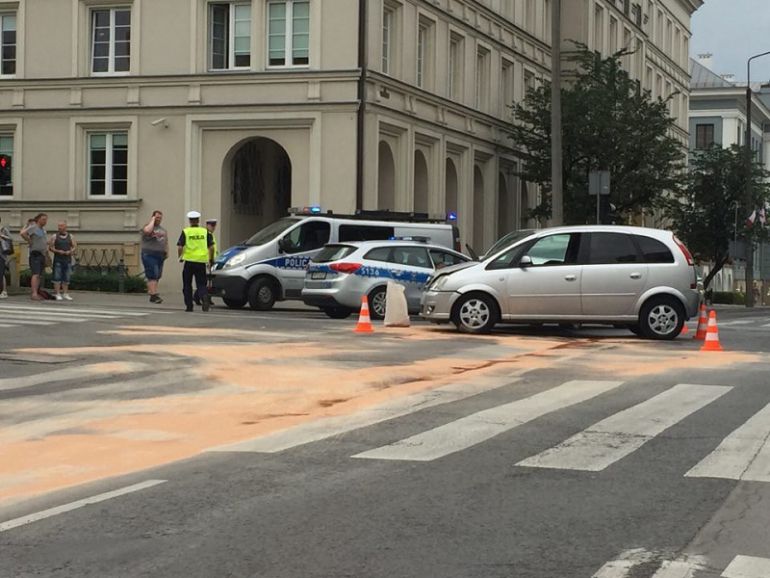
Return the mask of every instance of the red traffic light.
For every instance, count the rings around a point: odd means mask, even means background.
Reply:
[[[5,168],[6,168],[8,164],[8,160],[6,156],[0,156],[0,168],[4,169]]]

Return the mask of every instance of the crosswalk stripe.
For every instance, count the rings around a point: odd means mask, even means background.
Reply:
[[[63,368],[51,371],[25,376],[0,379],[0,391],[19,389],[44,384],[96,376],[100,374],[114,376],[120,374],[126,374],[142,370],[147,368],[146,364],[134,362],[122,362],[118,363],[106,362],[80,366]]]
[[[764,558],[745,556],[736,556],[722,574],[721,576],[725,578],[767,578],[770,574],[770,559]]]
[[[770,404],[768,404],[722,441],[716,449],[686,473],[686,477],[703,477],[762,482],[770,482]]]
[[[696,571],[703,569],[703,566],[697,558],[692,560],[681,560],[667,561],[663,562],[660,568],[651,578],[694,578]]]
[[[22,317],[8,317],[4,316],[1,318],[5,321],[11,321],[16,326],[23,325],[44,326],[48,326],[53,325],[57,322],[53,321],[46,321],[33,319],[29,319]]]
[[[28,313],[14,313],[0,312],[0,320],[16,323],[20,320],[55,322],[84,322],[88,320],[81,317],[63,317],[44,315],[38,315],[32,316]]]
[[[748,325],[757,322],[757,319],[749,319],[747,320],[738,320],[724,321],[719,323],[720,326],[744,325]]]
[[[19,310],[4,310],[0,308],[0,317],[11,316],[31,316],[49,318],[76,318],[85,320],[88,319],[116,319],[122,317],[119,313],[111,314],[107,314],[81,313],[58,311],[43,309],[37,311]]]
[[[590,399],[619,387],[624,382],[616,381],[570,381],[554,388],[523,399],[502,405],[464,417],[447,424],[388,445],[358,454],[352,457],[358,458],[421,461],[430,461],[473,446],[544,415]]]
[[[733,387],[679,384],[661,394],[599,422],[552,448],[519,462],[519,466],[590,471],[600,471],[633,452],[660,433],[730,391]]]
[[[653,553],[641,548],[624,551],[617,559],[605,563],[591,578],[627,578],[631,570],[640,564],[647,562],[653,558]]]
[[[515,383],[519,379],[512,377],[478,379],[472,383],[461,383],[440,387],[429,391],[417,393],[393,400],[350,416],[335,416],[304,424],[259,438],[229,445],[212,448],[206,451],[223,452],[246,452],[275,453],[309,443],[318,441],[400,417],[431,407],[461,400]]]
[[[147,312],[124,311],[83,308],[77,308],[66,305],[41,305],[36,306],[22,305],[0,305],[0,310],[16,310],[40,312],[45,311],[57,311],[54,307],[61,307],[60,311],[64,312],[79,313],[107,314],[125,316],[147,316]]]

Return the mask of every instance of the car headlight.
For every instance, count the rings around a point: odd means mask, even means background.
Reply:
[[[224,268],[231,268],[237,266],[245,261],[246,255],[242,253],[236,255],[231,258],[225,263]]]
[[[441,291],[446,284],[448,279],[448,275],[443,275],[430,282],[428,287],[430,291]]]

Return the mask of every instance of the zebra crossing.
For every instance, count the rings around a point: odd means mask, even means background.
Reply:
[[[655,578],[698,578],[702,577],[741,578],[770,578],[770,558],[741,555],[735,556],[725,568],[714,568],[712,563],[705,556],[697,555],[684,555],[672,560],[661,560],[661,555],[642,548],[635,548],[621,553],[617,558],[604,564],[591,578],[630,578],[642,575],[640,568],[657,564],[657,568],[653,574],[645,573],[644,577]]]
[[[514,463],[514,467],[600,472],[628,457],[671,428],[729,394],[735,387],[727,385],[683,384],[675,384],[662,392],[605,418],[551,447]],[[601,396],[616,396],[624,382],[572,380],[529,396],[466,415],[413,435],[351,455],[354,459],[430,462],[483,444],[502,434],[558,411],[575,409],[582,404],[590,404]],[[458,384],[411,396],[350,416],[333,416],[236,444],[214,448],[208,451],[274,453],[331,438],[377,424],[397,428],[394,420],[422,410],[464,400],[472,396],[497,390],[516,381],[509,378],[470,386]],[[726,479],[770,483],[770,404],[767,404],[726,437],[708,455],[692,457],[694,465],[682,475],[690,477]]]
[[[44,327],[62,324],[74,324],[92,321],[108,321],[131,318],[139,318],[151,315],[150,311],[137,311],[82,307],[72,307],[68,305],[59,306],[52,304],[29,305],[5,303],[0,305],[0,328],[5,329],[27,326],[32,327]]]

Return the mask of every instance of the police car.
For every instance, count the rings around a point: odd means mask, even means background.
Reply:
[[[382,319],[385,314],[387,281],[394,281],[403,284],[410,314],[419,312],[421,297],[424,285],[437,269],[470,261],[469,257],[440,245],[428,243],[426,239],[408,238],[403,240],[373,241],[328,244],[309,264],[305,276],[302,299],[305,304],[321,308],[331,318],[344,318],[360,308],[362,296],[368,295],[370,314],[373,319]]]

